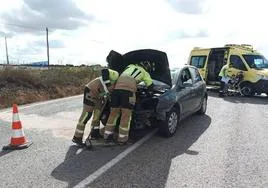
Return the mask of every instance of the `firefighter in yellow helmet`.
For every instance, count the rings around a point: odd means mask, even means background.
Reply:
[[[88,138],[98,138],[101,136],[100,127],[100,116],[107,99],[107,95],[113,91],[115,84],[119,76],[119,72],[109,69],[102,69],[100,77],[96,78],[88,83],[85,87],[84,89],[83,110],[76,127],[75,133],[72,140],[75,143],[79,145],[84,145],[83,140],[84,133],[85,127],[87,123],[90,119],[93,113],[93,119],[91,125],[91,129],[90,134]]]
[[[104,139],[108,142],[113,141],[113,135],[117,120],[121,114],[121,116],[117,141],[120,144],[124,144],[128,141],[129,137],[129,132],[132,115],[132,111],[135,105],[136,99],[135,94],[137,90],[137,84],[143,81],[148,88],[152,90],[153,82],[149,73],[152,69],[152,68],[149,62],[141,62],[140,65],[132,64],[126,67],[126,68],[121,74],[118,79],[113,92],[111,96],[111,111],[108,120],[106,124],[104,135]]]

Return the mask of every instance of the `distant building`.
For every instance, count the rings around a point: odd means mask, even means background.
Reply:
[[[48,61],[38,61],[40,62],[34,62],[27,65],[29,66],[42,67],[48,67]]]

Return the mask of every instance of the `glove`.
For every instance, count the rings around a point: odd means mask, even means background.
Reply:
[[[109,92],[104,94],[104,99],[109,99],[110,97],[110,93]]]
[[[153,91],[155,85],[152,83],[152,84],[148,86],[148,90],[151,91]]]

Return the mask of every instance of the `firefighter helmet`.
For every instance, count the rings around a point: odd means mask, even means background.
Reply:
[[[143,61],[139,64],[149,73],[151,73],[153,70],[153,68],[150,62],[148,61]]]
[[[111,50],[106,58],[106,60],[110,65],[112,62],[112,61],[116,60],[123,57],[122,56],[120,53],[119,53],[113,50]]]

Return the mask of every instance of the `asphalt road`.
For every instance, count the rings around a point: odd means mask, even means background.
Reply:
[[[141,132],[139,136],[143,136],[134,144],[129,146],[97,147],[92,151],[77,148],[70,141],[81,111],[82,96],[79,96],[25,106],[19,106],[19,114],[26,137],[34,143],[28,148],[23,150],[7,151],[0,151],[0,187],[89,187],[136,188],[150,187],[154,188],[163,187],[218,187],[268,187],[268,97],[262,97],[245,98],[237,97],[218,98],[215,93],[210,93],[208,104],[207,114],[203,116],[195,115],[181,122],[180,127],[172,138],[163,138],[151,130]],[[12,115],[11,108],[0,112],[0,147],[7,145],[12,133],[11,127]]]

